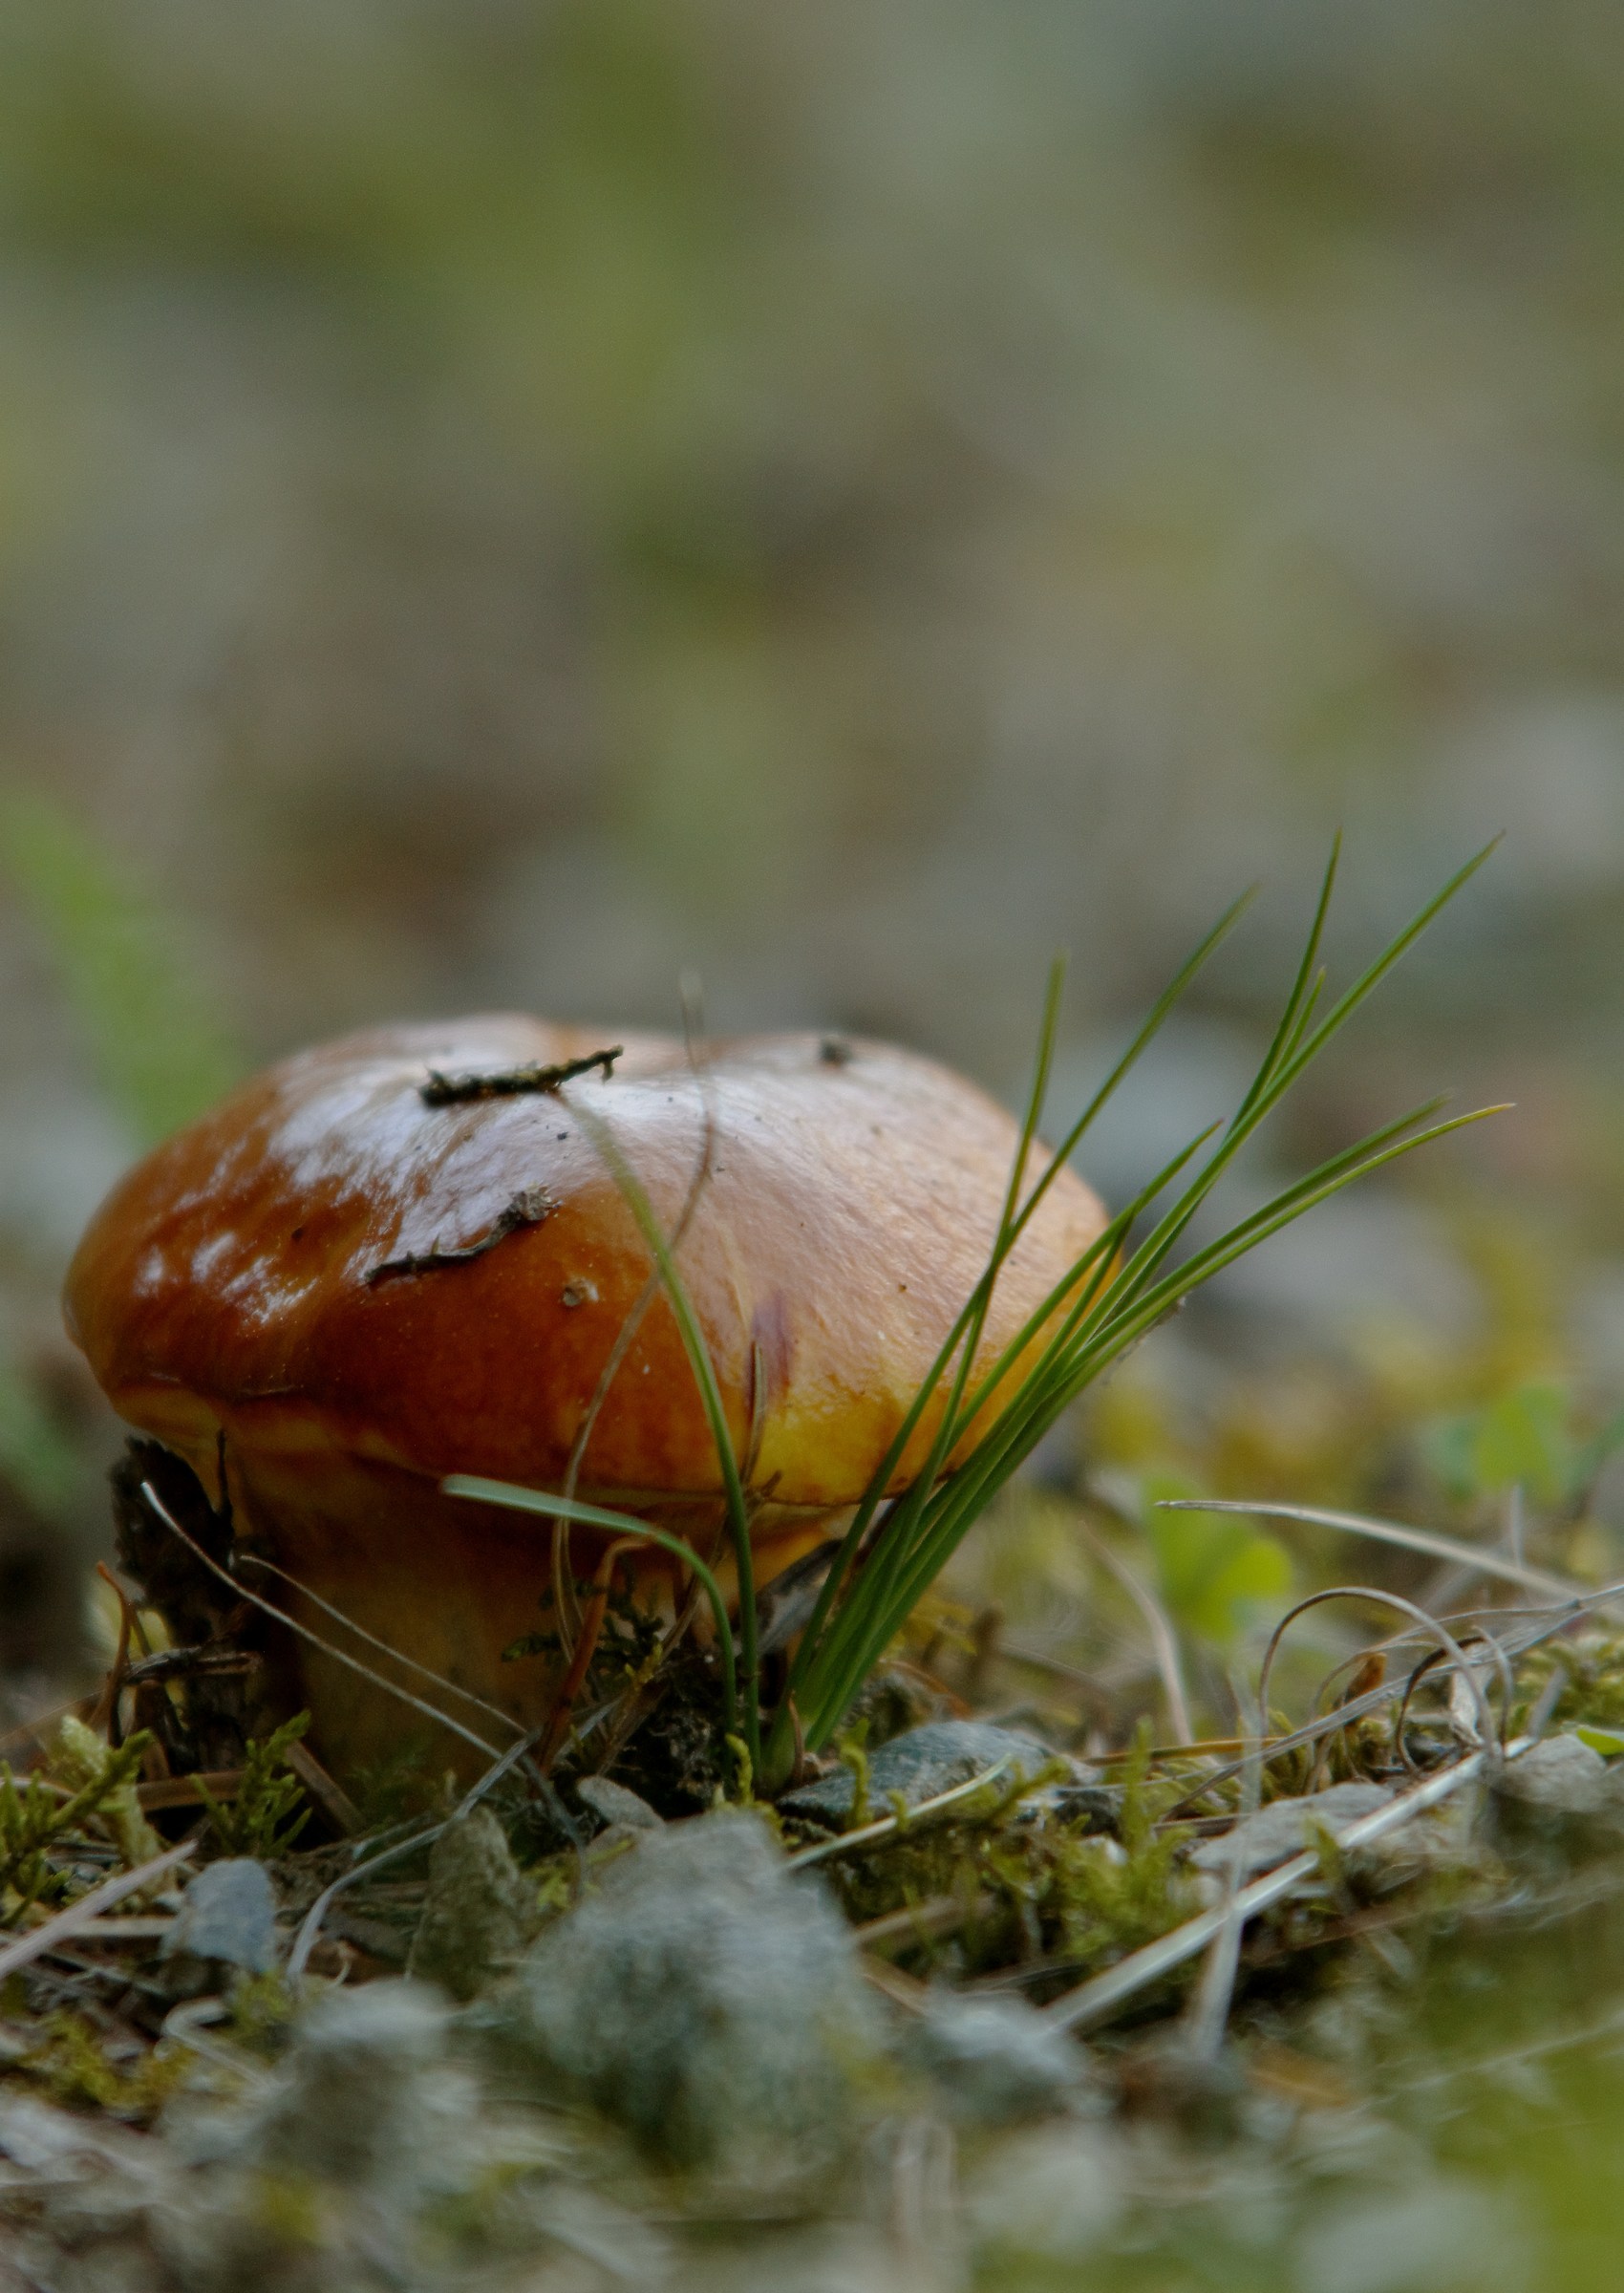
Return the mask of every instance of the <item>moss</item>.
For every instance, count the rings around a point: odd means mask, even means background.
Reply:
[[[1549,1718],[1558,1725],[1587,1725],[1611,1729],[1624,1729],[1624,1637],[1594,1633],[1571,1640],[1553,1641],[1531,1652],[1518,1668],[1516,1723],[1520,1725],[1556,1673],[1566,1677]]]
[[[340,1778],[361,1816],[361,1836],[390,1830],[402,1823],[442,1808],[445,1774],[438,1746],[422,1736],[410,1735],[383,1759],[348,1768]]]
[[[230,1999],[229,2034],[234,2043],[269,2060],[283,2052],[294,2023],[295,2002],[280,1973],[268,1973],[244,1980],[235,1986]]]
[[[86,2017],[63,2009],[47,2018],[41,2043],[24,2058],[20,2068],[42,2086],[51,2100],[67,2109],[97,2111],[138,2124],[149,2124],[185,2075],[189,2058],[181,2047],[161,2053],[146,2049],[131,2062],[112,2060],[103,2037]]]
[[[478,1807],[444,1831],[430,1854],[428,1895],[414,1939],[409,1965],[414,1976],[438,1983],[459,2001],[470,2000],[491,1977],[515,1960],[540,1924],[534,1887],[520,1873],[499,1822],[487,1808]]]
[[[1181,1873],[1182,1827],[1158,1825],[1182,1787],[1177,1777],[1149,1777],[1146,1746],[1142,1742],[1125,1778],[1115,1835],[1102,1835],[1047,1810],[1038,1814],[1023,1804],[1033,1786],[998,1795],[994,1787],[962,1821],[902,1832],[866,1854],[840,1858],[830,1871],[847,1916],[860,1922],[951,1897],[964,1905],[964,1915],[939,1942],[925,1939],[901,1946],[901,1956],[975,1975],[1051,1956],[1088,1967],[1105,1965],[1168,1930],[1198,1907],[1194,1890]]]
[[[1063,1840],[1055,1854],[1050,1891],[1063,1954],[1092,1966],[1107,1964],[1170,1930],[1198,1907],[1191,1887],[1178,1868],[1178,1836],[1170,1832],[1145,1838],[1130,1851],[1098,1837]]]
[[[79,1723],[71,1724],[87,1742],[69,1735],[59,1740],[53,1766],[67,1771],[62,1787],[71,1794],[65,1800],[51,1789],[45,1774],[35,1774],[21,1785],[9,1767],[0,1761],[0,1925],[9,1924],[32,1904],[56,1900],[68,1883],[49,1863],[48,1852],[88,1824],[99,1823],[129,1861],[139,1862],[159,1852],[162,1844],[146,1827],[134,1798],[133,1782],[150,1737],[139,1733],[114,1752]]]

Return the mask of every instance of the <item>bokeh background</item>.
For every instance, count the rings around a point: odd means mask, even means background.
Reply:
[[[1112,1389],[1100,1451],[1119,1472],[1169,1457],[1204,1489],[1490,1505],[1513,1480],[1566,1504],[1565,1472],[1624,1386],[1624,54],[1607,0],[1015,0],[996,8],[911,0],[289,0],[247,11],[199,0],[24,0],[0,19],[0,1662],[13,1706],[75,1662],[82,1565],[101,1537],[98,1472],[115,1436],[58,1332],[54,1294],[79,1224],[126,1159],[243,1066],[357,1023],[483,1006],[668,1024],[691,970],[716,1030],[821,1024],[900,1037],[1018,1094],[1050,951],[1073,957],[1059,1098],[1067,1102],[1220,907],[1254,877],[1265,897],[1086,1160],[1111,1193],[1230,1100],[1284,980],[1334,826],[1349,835],[1337,959],[1367,950],[1490,834],[1504,848],[1305,1095],[1272,1149],[1283,1169],[1441,1085],[1518,1110],[1271,1248]],[[1423,1427],[1497,1410],[1501,1450],[1452,1488]],[[1603,1538],[1620,1512],[1602,1486],[1580,1527]]]

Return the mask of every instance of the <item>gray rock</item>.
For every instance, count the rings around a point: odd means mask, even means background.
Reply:
[[[462,2130],[471,2117],[472,2090],[460,2074],[445,2067],[450,2012],[435,1992],[409,1980],[389,1980],[327,1994],[302,2018],[284,2070],[257,2113],[245,2120],[244,2151],[275,2166],[358,2187],[431,2183],[460,2149]]]
[[[606,1777],[591,1774],[579,1780],[576,1789],[579,1799],[607,1825],[618,1824],[631,1830],[653,1831],[662,1828],[662,1819],[652,1808],[636,1793]]]
[[[1191,1857],[1196,1869],[1225,1879],[1237,1865],[1242,1880],[1272,1868],[1314,1844],[1321,1829],[1335,1832],[1385,1805],[1391,1795],[1384,1787],[1349,1781],[1308,1797],[1276,1801],[1240,1819],[1229,1832],[1205,1842]]]
[[[486,2109],[478,2084],[455,2055],[458,2034],[452,2011],[440,1994],[404,1979],[328,1991],[299,2019],[285,2061],[244,2100],[200,2087],[166,2111],[160,2160],[172,2169],[148,2219],[164,2265],[161,2285],[184,2293],[427,2293],[430,2286],[515,2283],[514,2267],[546,2250],[594,2258],[585,2283],[656,2285],[664,2277],[655,2241],[589,2193],[574,2193],[557,2181],[558,2138]],[[502,2262],[492,2277],[459,2266],[459,2260]],[[551,2282],[533,2269],[524,2283]]]
[[[1499,1797],[1521,1802],[1526,1809],[1559,1818],[1590,1816],[1600,1812],[1610,1801],[1608,1762],[1573,1734],[1559,1734],[1543,1741],[1506,1765],[1494,1785]]]
[[[409,1973],[419,1980],[435,1982],[461,2002],[471,1999],[496,1972],[504,1971],[534,1936],[540,1921],[534,1889],[526,1884],[516,1864],[500,1823],[487,1808],[478,1806],[442,1833],[431,1852],[428,1892],[409,1957]]]
[[[280,1961],[275,1924],[276,1902],[269,1876],[261,1863],[249,1857],[231,1857],[206,1865],[191,1880],[161,1951],[174,1976],[196,1979],[200,1986],[231,1972],[257,1976],[272,1971]]]
[[[935,1995],[904,2042],[904,2059],[932,2077],[947,2114],[965,2122],[985,2125],[1009,2124],[1058,2110],[1077,2091],[1085,2074],[1085,2058],[1079,2043],[1020,1998],[970,1998],[945,1992]]]
[[[1060,1821],[1085,1834],[1115,1833],[1119,1826],[1125,1794],[1123,1786],[1100,1783],[1063,1785],[1055,1795],[1054,1812]]]
[[[562,2086],[590,2100],[652,2151],[685,2163],[714,2162],[770,2179],[819,2164],[840,2148],[849,2119],[851,2071],[877,2047],[877,2024],[847,1928],[815,1880],[792,1877],[761,1823],[744,1813],[719,1812],[647,1834],[633,1852],[609,1866],[597,1889],[534,1944],[508,1991],[477,2011],[474,2025],[525,2063],[550,2095]]]
[[[1058,1755],[1036,1738],[981,1721],[931,1722],[889,1740],[868,1757],[868,1793],[874,1816],[887,1814],[891,1794],[899,1792],[910,1808],[964,1783],[1007,1759],[1000,1782],[1032,1777]],[[782,1811],[839,1830],[844,1825],[855,1801],[855,1777],[844,1768],[784,1795],[779,1803]]]

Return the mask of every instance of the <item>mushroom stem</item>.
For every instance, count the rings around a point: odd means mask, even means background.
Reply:
[[[593,1576],[591,1594],[584,1611],[575,1651],[550,1715],[537,1756],[542,1774],[547,1775],[566,1732],[573,1705],[588,1674],[602,1633],[615,1565],[622,1555],[642,1541],[638,1537],[623,1536],[607,1545]]]
[[[167,1510],[149,1480],[141,1482],[141,1493],[159,1520],[185,1544],[199,1561],[235,1593],[301,1638],[321,1649],[325,1655],[429,1718],[493,1759],[501,1756],[500,1747],[491,1746],[457,1721],[373,1669],[325,1642],[294,1618],[242,1584],[202,1549]]]
[[[442,1494],[613,1530],[623,1544],[641,1541],[656,1544],[683,1561],[702,1587],[713,1610],[721,1664],[725,1728],[730,1731],[737,1727],[737,1684],[734,1636],[725,1599],[711,1570],[683,1539],[626,1513],[485,1477],[456,1474],[440,1481]]]

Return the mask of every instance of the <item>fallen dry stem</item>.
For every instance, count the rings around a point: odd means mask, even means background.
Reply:
[[[938,1939],[951,1933],[960,1925],[989,1916],[996,1906],[996,1897],[984,1892],[969,1897],[959,1895],[944,1895],[897,1910],[863,1923],[854,1929],[855,1939],[865,1950],[895,1941],[907,1942]]]
[[[234,1800],[241,1788],[244,1772],[240,1767],[235,1768],[168,1777],[135,1787],[136,1801],[143,1813],[194,1805],[201,1807],[207,1805],[204,1794],[215,1800]]]
[[[1293,1621],[1313,1608],[1339,1599],[1358,1599],[1397,1610],[1437,1639],[1440,1654],[1450,1662],[1471,1697],[1475,1709],[1481,1742],[1488,1743],[1498,1732],[1503,1739],[1508,1720],[1512,1689],[1509,1664],[1498,1642],[1487,1642],[1502,1672],[1506,1691],[1501,1728],[1497,1732],[1485,1692],[1462,1646],[1444,1625],[1408,1598],[1378,1588],[1342,1586],[1323,1589],[1295,1603],[1274,1627],[1262,1662],[1257,1694],[1263,1727],[1268,1723],[1268,1690],[1278,1649]],[[1398,1747],[1404,1757],[1401,1736]]]
[[[802,1869],[841,1854],[873,1845],[905,1829],[911,1831],[921,1820],[967,1800],[1004,1772],[1014,1755],[1009,1753],[982,1773],[907,1811],[905,1816],[892,1815],[800,1851],[788,1858],[787,1869]]]
[[[1399,1700],[1405,1690],[1403,1682],[1386,1682],[1286,1733],[1264,1744],[1263,1753],[1266,1764],[1310,1746]],[[1504,1659],[1522,1657],[1596,1609],[1624,1597],[1624,1583],[1613,1583],[1553,1610],[1508,1612],[1519,1615],[1532,1614],[1538,1620],[1531,1628],[1511,1634],[1496,1643]],[[1163,1821],[1174,1820],[1194,1800],[1241,1773],[1242,1762],[1235,1761],[1200,1779],[1164,1814]],[[1375,1644],[1385,1649],[1395,1643],[1390,1641]],[[1169,1756],[1153,1752],[1152,1758]],[[1124,1753],[1105,1757],[1130,1757]]]

